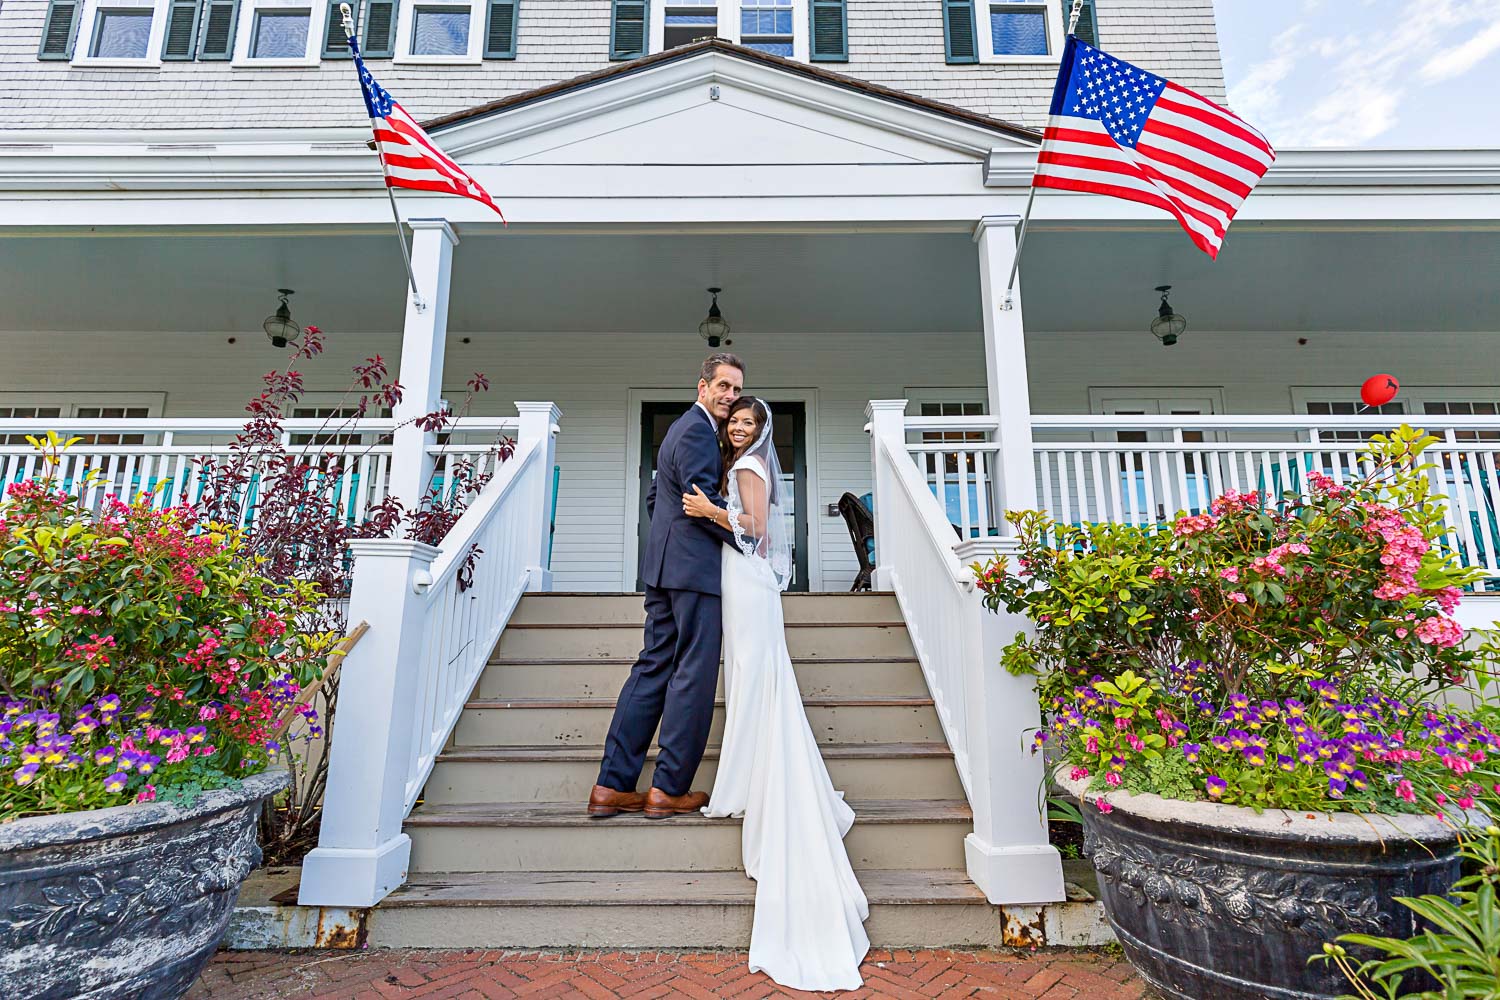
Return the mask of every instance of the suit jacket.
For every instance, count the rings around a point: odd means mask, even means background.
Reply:
[[[706,519],[687,516],[682,510],[681,496],[696,484],[718,507],[728,506],[718,492],[723,472],[717,437],[707,413],[695,405],[672,424],[659,451],[656,475],[648,491],[647,504],[651,524],[639,572],[645,585],[666,589],[695,591],[715,595],[720,595],[722,544],[736,544],[730,531]]]

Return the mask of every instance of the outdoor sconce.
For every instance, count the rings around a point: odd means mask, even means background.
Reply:
[[[1187,318],[1174,312],[1168,301],[1168,295],[1172,286],[1164,285],[1155,288],[1162,295],[1158,311],[1158,316],[1151,322],[1150,329],[1153,335],[1159,339],[1163,346],[1172,346],[1176,344],[1180,336],[1187,328]]]
[[[302,332],[301,327],[292,319],[287,298],[294,293],[291,289],[278,289],[280,301],[275,313],[264,320],[263,329],[275,348],[283,348],[298,340]]]

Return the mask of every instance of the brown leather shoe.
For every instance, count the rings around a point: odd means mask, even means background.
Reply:
[[[644,808],[646,819],[665,819],[677,815],[697,812],[709,802],[709,796],[702,792],[692,792],[679,796],[671,796],[653,786],[645,796]]]
[[[608,818],[623,812],[641,812],[645,805],[646,796],[638,792],[623,792],[597,784],[592,789],[587,808],[588,815],[594,818]]]

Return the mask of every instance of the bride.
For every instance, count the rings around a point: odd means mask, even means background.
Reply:
[[[720,432],[727,478],[720,491],[729,508],[718,508],[696,487],[682,499],[686,514],[713,519],[733,530],[738,549],[727,548],[722,563],[722,598],[727,719],[721,758],[712,795],[703,813],[712,817],[743,816],[742,853],[746,873],[758,882],[748,965],[784,986],[807,991],[854,989],[863,984],[858,969],[870,945],[862,923],[868,916],[867,900],[853,873],[842,839],[853,823],[854,813],[833,786],[803,708],[785,637],[781,593],[791,580],[791,548],[781,472],[774,445],[771,413],[764,402],[748,395],[737,400]]]

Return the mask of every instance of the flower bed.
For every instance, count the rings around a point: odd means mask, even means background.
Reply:
[[[1034,675],[1048,721],[1035,737],[1091,804],[1090,834],[1107,897],[1121,873],[1099,863],[1099,851],[1114,857],[1111,793],[1309,814],[1421,814],[1457,830],[1474,809],[1494,815],[1500,800],[1500,736],[1485,718],[1453,708],[1444,695],[1453,687],[1494,677],[1498,650],[1493,637],[1467,636],[1453,616],[1465,586],[1479,578],[1445,551],[1445,503],[1422,452],[1436,440],[1406,427],[1371,441],[1363,471],[1342,481],[1311,471],[1306,495],[1271,497],[1230,492],[1161,526],[1061,525],[1034,511],[1009,515],[1021,542],[1018,573],[1003,559],[974,569],[989,606],[1027,615],[1036,627],[1006,646],[1003,663],[1012,673]],[[1247,929],[1219,925],[1197,938],[1176,933],[1181,915],[1147,900],[1148,923],[1162,937],[1129,953],[1150,979],[1147,953],[1197,941],[1206,954],[1172,955],[1172,961],[1204,969],[1208,981],[1232,995],[1324,996],[1326,987],[1269,980],[1251,983],[1242,995],[1213,976],[1235,967],[1232,940]],[[1387,898],[1377,920],[1342,930],[1410,927],[1410,917]],[[1212,830],[1199,830],[1203,844],[1221,840]],[[1184,836],[1183,850],[1193,855],[1194,836]]]

